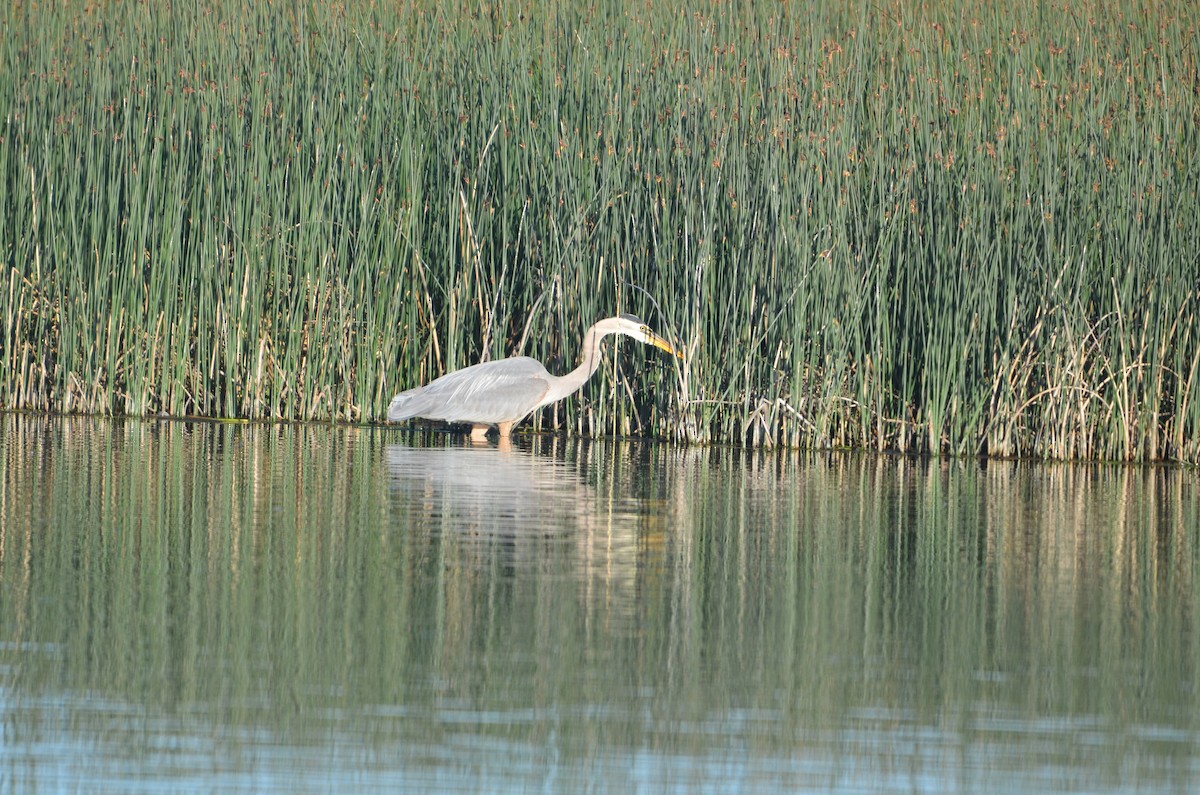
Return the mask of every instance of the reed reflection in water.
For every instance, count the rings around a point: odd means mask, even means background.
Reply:
[[[1199,777],[1197,475],[1181,469],[964,462],[817,454],[772,454],[536,437],[518,440],[512,449],[462,446],[456,438],[383,429],[93,421],[0,417],[0,788],[20,790],[526,790],[991,792],[1010,789],[1187,792]]]

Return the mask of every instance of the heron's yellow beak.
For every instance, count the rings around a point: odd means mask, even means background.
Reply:
[[[674,355],[680,358],[684,358],[683,352],[674,348],[672,345],[663,338],[652,332],[647,329],[647,343]]]

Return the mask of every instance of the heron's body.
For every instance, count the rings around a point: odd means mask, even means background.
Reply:
[[[513,425],[538,408],[559,399],[550,396],[554,378],[540,362],[528,357],[513,357],[474,365],[447,374],[426,385],[396,395],[389,404],[388,413],[389,422],[418,417],[448,422],[501,427],[501,433],[505,436],[503,424]]]
[[[579,367],[564,376],[551,375],[540,362],[528,357],[513,357],[477,364],[447,374],[425,385],[396,395],[389,404],[387,415],[388,421],[398,421],[417,417],[473,425],[472,437],[481,440],[491,426],[497,427],[502,438],[508,438],[513,426],[537,409],[555,402],[577,391],[598,368],[600,341],[609,334],[624,334],[673,353],[675,349],[633,316],[625,315],[596,322],[585,334],[583,360]]]

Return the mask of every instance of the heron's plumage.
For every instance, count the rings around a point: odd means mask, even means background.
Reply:
[[[601,340],[609,334],[623,334],[672,353],[681,354],[634,316],[624,315],[600,321],[588,329],[584,337],[582,360],[578,367],[563,376],[551,375],[540,362],[528,357],[512,357],[470,366],[447,374],[425,385],[396,395],[389,404],[386,418],[392,422],[418,417],[454,423],[471,423],[481,438],[488,425],[498,425],[502,436],[506,436],[514,425],[537,409],[566,397],[580,388],[598,367]]]
[[[551,376],[542,364],[529,357],[512,357],[470,366],[447,374],[423,386],[395,395],[389,406],[387,415],[389,422],[419,417],[455,423],[469,422],[490,424],[521,419],[538,407],[549,391]]]

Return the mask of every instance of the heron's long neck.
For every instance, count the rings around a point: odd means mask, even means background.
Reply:
[[[550,392],[544,400],[545,403],[559,400],[577,391],[591,376],[598,369],[600,362],[600,343],[605,335],[592,326],[585,333],[582,346],[582,360],[579,366],[565,375],[558,377]]]

